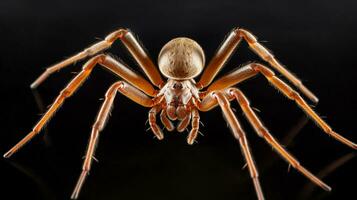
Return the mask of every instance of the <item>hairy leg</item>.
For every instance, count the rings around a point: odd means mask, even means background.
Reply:
[[[331,127],[323,120],[318,115],[305,101],[299,94],[280,79],[279,78],[275,76],[274,72],[273,72],[266,67],[260,64],[253,64],[254,70],[255,70],[259,72],[265,76],[269,82],[285,95],[287,97],[292,100],[296,102],[297,105],[314,121],[319,125],[324,132],[332,137],[337,140],[354,149],[357,149],[357,145],[337,133],[331,129]]]
[[[330,126],[317,115],[313,110],[298,93],[276,76],[274,72],[268,68],[261,64],[255,63],[251,63],[224,76],[213,83],[209,88],[211,90],[215,89],[220,90],[230,87],[247,79],[253,76],[258,74],[262,74],[274,87],[280,91],[287,97],[292,100],[296,102],[302,110],[324,130],[324,132],[331,136],[337,140],[349,146],[354,149],[357,149],[357,145],[332,130]],[[205,104],[211,103],[214,101],[207,101]],[[214,103],[211,107],[214,107]],[[205,100],[201,101],[204,103]]]
[[[193,108],[191,112],[192,116],[192,119],[191,124],[192,128],[187,138],[187,143],[191,145],[192,145],[197,137],[199,129],[200,119],[199,113],[197,109],[195,108]]]
[[[307,88],[306,88],[298,78],[288,70],[281,64],[279,62],[269,50],[258,42],[256,37],[253,34],[246,30],[242,29],[237,29],[236,31],[239,36],[245,39],[245,40],[249,45],[251,49],[265,61],[269,63],[272,67],[278,71],[284,76],[294,85],[307,97],[313,102],[316,103],[318,102],[318,98]]]
[[[52,74],[67,66],[87,57],[93,56],[98,53],[108,48],[118,39],[123,42],[123,43],[138,63],[153,84],[160,88],[162,87],[164,83],[158,70],[144,50],[144,49],[133,35],[128,29],[120,29],[111,33],[103,40],[93,45],[79,53],[46,69],[46,71],[39,76],[31,85],[31,88],[35,88],[39,85],[45,80]]]
[[[180,122],[177,127],[177,130],[178,132],[182,132],[186,129],[189,124],[191,120],[191,113],[188,113]]]
[[[120,81],[113,84],[108,90],[105,95],[105,99],[101,107],[96,120],[92,127],[92,130],[88,146],[83,165],[81,174],[74,190],[71,197],[73,199],[77,199],[78,196],[84,182],[89,173],[97,144],[99,136],[99,134],[104,128],[110,114],[114,99],[118,91],[129,98],[136,102],[145,107],[154,105],[154,102],[147,96],[132,86],[122,81]],[[143,97],[147,102],[151,101],[150,105],[142,102]]]
[[[51,118],[64,102],[68,98],[73,95],[82,84],[88,77],[92,71],[95,66],[99,63],[103,66],[107,68],[119,76],[130,82],[135,83],[137,87],[152,93],[156,93],[155,89],[144,79],[116,61],[110,57],[103,54],[95,57],[89,60],[83,67],[82,71],[74,77],[70,83],[63,89],[53,103],[28,135],[19,142],[6,153],[5,152],[4,157],[9,157],[18,150],[40,132],[45,125]],[[147,100],[148,99],[143,98],[137,100],[147,104],[148,104]]]
[[[259,200],[263,200],[264,196],[260,185],[259,179],[259,175],[254,162],[253,157],[251,154],[246,135],[235,115],[230,107],[230,103],[228,98],[227,98],[223,92],[214,92],[212,95],[216,98],[218,103],[222,110],[226,120],[232,130],[234,136],[239,142],[241,147],[249,169],[250,175],[253,181],[257,195]]]
[[[175,127],[174,126],[172,123],[168,118],[166,114],[166,108],[162,109],[162,110],[160,114],[160,118],[162,123],[168,131],[170,131],[174,130]]]
[[[151,108],[149,112],[149,117],[148,115],[150,127],[155,136],[160,140],[162,140],[164,136],[163,137],[163,133],[160,127],[157,125],[156,120],[156,115],[161,111],[162,107],[160,104]]]
[[[262,45],[257,41],[256,37],[249,32],[243,29],[235,28],[230,33],[211,60],[204,71],[199,81],[196,85],[201,89],[210,85],[213,80],[232,54],[242,39],[244,39],[249,45],[253,51],[265,61],[269,63],[273,68],[277,70],[282,74],[292,83],[300,90],[312,101],[316,103],[318,102],[318,98],[309,90],[303,85],[301,81],[276,60],[274,56]]]
[[[217,75],[220,70],[225,64],[228,60],[230,56],[231,56],[238,45],[240,43],[241,39],[235,31],[235,29],[230,32],[211,59],[208,64],[205,68],[201,76],[200,80],[196,84],[199,89],[201,89],[207,87],[214,79]]]
[[[329,191],[332,189],[328,185],[323,182],[318,178],[302,166],[300,164],[292,155],[283,148],[275,138],[271,135],[269,131],[262,123],[258,117],[250,106],[250,102],[242,92],[239,89],[233,88],[228,90],[228,93],[236,98],[246,117],[257,133],[261,137],[265,139],[282,157],[286,159],[288,163],[308,178],[313,182],[325,190]]]

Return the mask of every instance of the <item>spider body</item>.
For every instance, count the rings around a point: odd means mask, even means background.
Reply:
[[[181,120],[188,116],[190,112],[193,101],[192,97],[199,98],[199,94],[198,90],[195,86],[193,80],[185,80],[181,81],[175,80],[169,80],[167,84],[163,87],[158,95],[164,95],[165,104],[166,108],[166,113],[170,120],[175,120],[177,119]]]
[[[163,110],[167,110],[161,114],[161,118],[166,118],[166,115],[171,121],[180,120],[177,130],[181,132],[186,129],[190,121],[192,108],[194,103],[193,98],[199,99],[199,91],[195,84],[194,78],[198,76],[204,68],[205,60],[204,52],[201,46],[195,41],[189,38],[183,37],[173,39],[164,45],[159,54],[158,59],[159,70],[164,76],[168,78],[167,82],[158,94],[158,97],[163,96]],[[171,122],[167,121],[166,128],[170,131],[175,130]],[[188,144],[193,144],[193,139],[188,139]],[[161,133],[156,136],[160,139],[163,138]]]
[[[160,52],[158,59],[158,63],[160,71],[163,75],[170,79],[181,80],[192,79],[199,75],[203,69],[205,62],[205,56],[203,50],[199,44],[193,40],[185,37],[181,37],[173,39],[166,44],[164,46]]]
[[[82,69],[60,93],[53,103],[28,135],[19,142],[6,153],[3,157],[9,157],[40,132],[45,125],[64,102],[68,98],[74,94],[91,73],[95,66],[101,66],[108,69],[123,80],[114,83],[108,90],[92,129],[90,139],[83,164],[82,171],[72,195],[72,199],[76,199],[91,168],[96,146],[100,133],[103,129],[108,118],[115,97],[118,92],[144,107],[150,108],[148,117],[151,130],[158,139],[164,139],[163,131],[157,123],[156,117],[160,112],[160,120],[165,128],[171,132],[175,129],[171,121],[178,120],[177,131],[182,132],[191,124],[191,128],[187,137],[188,144],[193,144],[198,135],[200,120],[199,112],[206,112],[215,107],[219,107],[232,131],[234,138],[239,142],[245,159],[259,200],[265,199],[259,181],[259,175],[255,165],[245,133],[230,106],[230,101],[236,100],[256,133],[269,144],[293,167],[323,189],[330,191],[330,187],[302,166],[273,136],[260,120],[251,107],[249,101],[242,91],[235,86],[249,78],[260,74],[280,92],[298,105],[326,134],[352,148],[357,150],[357,145],[333,131],[331,127],[318,116],[300,95],[299,93],[282,80],[276,76],[274,71],[265,65],[257,63],[250,63],[214,80],[220,70],[242,40],[246,41],[252,50],[263,60],[280,73],[299,90],[312,101],[317,103],[317,97],[303,85],[301,81],[278,62],[268,49],[259,43],[255,36],[245,29],[235,28],[229,34],[209,63],[205,67],[205,55],[198,43],[191,39],[183,37],[174,39],[165,44],[158,57],[158,67],[153,63],[137,40],[128,29],[120,29],[110,34],[103,40],[93,45],[81,52],[47,69],[30,87],[35,88],[45,80],[49,75],[79,60],[91,57],[84,65]],[[143,71],[149,80],[128,68],[124,63],[116,60],[110,56],[99,52],[108,49],[118,39],[124,44]],[[202,72],[200,79],[196,82],[195,78]],[[162,79],[161,74],[165,76],[167,80]]]

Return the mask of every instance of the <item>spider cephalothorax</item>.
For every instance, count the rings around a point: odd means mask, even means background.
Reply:
[[[99,134],[108,118],[116,93],[119,92],[144,107],[150,107],[149,116],[150,128],[158,139],[163,139],[164,135],[162,130],[156,122],[156,115],[160,112],[160,119],[165,128],[170,131],[175,130],[171,120],[180,120],[176,128],[180,132],[186,129],[191,121],[191,129],[187,137],[188,144],[193,144],[197,136],[200,122],[199,111],[206,112],[217,106],[221,108],[227,122],[231,128],[234,136],[240,143],[252,179],[259,199],[265,199],[258,178],[258,172],[254,163],[244,131],[230,106],[230,101],[237,100],[246,117],[258,135],[267,141],[289,164],[328,192],[331,188],[307,170],[289,153],[282,147],[262,123],[250,106],[249,102],[244,93],[234,86],[256,75],[260,74],[267,78],[267,80],[287,97],[297,103],[323,130],[327,134],[356,150],[356,144],[348,140],[335,132],[320,118],[294,89],[277,77],[271,69],[259,63],[251,63],[213,81],[219,71],[243,38],[258,56],[283,75],[306,96],[315,103],[318,101],[317,97],[305,87],[299,79],[282,66],[268,50],[258,42],[256,38],[248,31],[236,28],[230,33],[206,67],[204,71],[205,57],[202,48],[192,39],[182,37],[171,40],[162,48],[158,58],[158,64],[160,71],[151,60],[130,31],[126,29],[120,29],[108,35],[105,39],[93,45],[81,52],[47,69],[30,87],[35,88],[51,74],[81,59],[94,56],[85,63],[82,70],[61,92],[54,102],[29,134],[6,153],[3,157],[9,157],[19,149],[32,138],[39,133],[44,126],[68,97],[72,96],[75,92],[91,73],[93,68],[99,64],[125,80],[114,83],[108,90],[101,108],[92,129],[90,140],[83,165],[81,174],[71,198],[77,198],[84,181],[90,170]],[[121,40],[147,76],[149,81],[137,73],[129,69],[126,65],[106,54],[96,54],[111,46],[116,39]],[[196,84],[194,78],[202,72],[202,76]],[[160,72],[167,78],[167,80],[162,79]]]
[[[177,81],[179,80],[171,80],[167,82],[167,83],[161,90],[159,94],[160,95],[164,95],[166,106],[167,115],[171,120],[175,120],[177,119],[181,120],[188,116],[190,109],[189,105],[190,107],[192,104],[192,97],[197,98],[199,98],[199,92],[195,86],[195,83],[191,80]]]

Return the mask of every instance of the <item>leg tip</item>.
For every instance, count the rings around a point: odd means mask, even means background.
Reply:
[[[158,135],[155,137],[159,140],[163,140],[164,138],[164,136],[162,135]]]
[[[300,89],[304,94],[307,97],[312,101],[315,105],[318,104],[319,101],[318,97],[305,86],[304,85],[300,85]]]
[[[312,102],[316,105],[319,103],[319,99],[315,96],[314,96],[310,98]]]
[[[187,138],[187,142],[189,145],[193,145],[196,141],[197,142],[196,140],[197,136],[197,131],[199,130],[195,129],[192,129],[189,134]]]
[[[357,144],[353,143],[352,146],[353,149],[356,150],[357,150]]]
[[[14,154],[10,151],[6,152],[4,155],[3,153],[3,158],[8,158],[12,156],[10,155]]]
[[[76,185],[72,194],[70,198],[73,199],[77,199],[78,197],[83,184],[88,174],[88,171],[87,170],[83,170],[81,173]]]
[[[355,150],[357,150],[357,144],[345,138],[339,134],[334,131],[331,131],[330,134],[332,137],[345,145],[346,145]]]
[[[188,137],[187,142],[189,145],[193,145],[194,143],[194,139],[190,138],[189,139]]]
[[[332,190],[333,189],[329,186],[327,185],[324,185],[323,188],[325,191],[331,192]]]
[[[78,197],[78,193],[72,193],[71,197],[69,198],[72,199],[77,199]]]
[[[171,132],[176,128],[172,127],[170,128],[165,128],[170,132]]]
[[[35,82],[31,84],[30,87],[32,89],[36,89],[38,85],[39,84],[35,84],[37,83]]]
[[[181,133],[184,132],[185,129],[181,129],[177,128],[177,131]]]

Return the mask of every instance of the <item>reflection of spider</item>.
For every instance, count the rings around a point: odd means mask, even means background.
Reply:
[[[259,136],[263,137],[288,163],[322,188],[328,190],[332,189],[307,170],[277,142],[260,121],[250,106],[248,100],[240,90],[232,87],[237,84],[258,74],[262,74],[269,82],[290,99],[295,101],[328,135],[355,149],[356,145],[333,131],[309,106],[298,93],[276,76],[272,70],[262,64],[252,63],[238,69],[226,75],[211,83],[239,43],[243,38],[255,52],[265,61],[282,74],[304,94],[315,103],[319,100],[297,78],[281,65],[267,49],[261,45],[253,35],[246,30],[237,28],[232,31],[213,57],[204,71],[197,84],[193,79],[199,75],[204,68],[205,58],[202,48],[194,41],[188,38],[177,38],[170,41],[162,48],[158,58],[159,71],[166,77],[167,81],[163,80],[158,70],[130,31],[126,29],[120,29],[110,34],[102,41],[95,44],[83,51],[47,69],[30,87],[35,88],[51,74],[81,59],[93,56],[83,67],[82,71],[63,89],[52,105],[28,135],[5,154],[4,157],[9,157],[37,134],[55,113],[67,98],[71,96],[87,78],[95,66],[99,64],[125,80],[116,82],[108,89],[103,103],[93,127],[81,174],[71,198],[77,198],[82,185],[90,169],[99,133],[103,129],[113,103],[115,95],[118,91],[140,105],[151,108],[149,112],[149,121],[151,129],[159,140],[163,139],[163,132],[156,123],[156,115],[161,111],[160,118],[166,129],[170,131],[176,129],[171,121],[177,120],[181,121],[176,128],[179,133],[186,129],[191,120],[192,128],[187,138],[188,144],[193,144],[199,132],[199,111],[208,111],[218,105],[222,110],[235,138],[239,141],[244,155],[259,199],[264,199],[258,178],[258,173],[251,155],[245,133],[241,127],[230,106],[230,101],[236,99],[244,112],[247,118]],[[105,54],[95,54],[110,47],[116,39],[121,40],[146,74],[150,81],[129,69],[122,63]],[[209,86],[204,92],[200,90]]]

